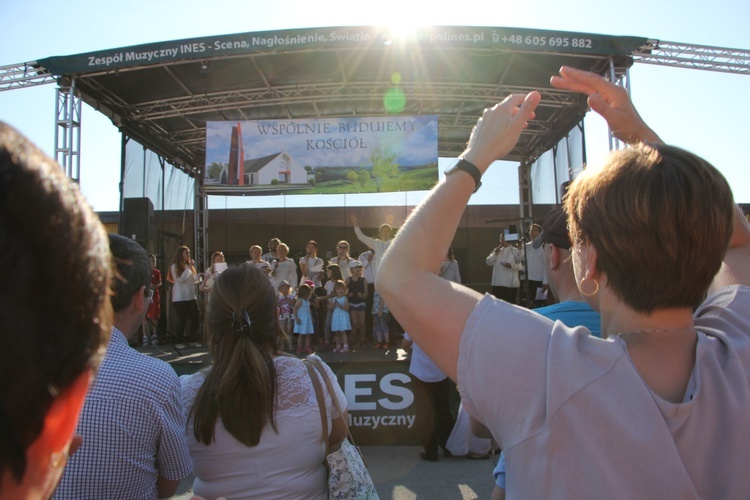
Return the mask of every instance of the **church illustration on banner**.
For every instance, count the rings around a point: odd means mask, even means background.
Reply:
[[[282,184],[305,184],[308,180],[308,173],[303,166],[290,155],[283,151],[255,159],[245,159],[242,137],[241,125],[239,121],[232,129],[229,162],[221,173],[219,181],[221,184],[243,186]]]

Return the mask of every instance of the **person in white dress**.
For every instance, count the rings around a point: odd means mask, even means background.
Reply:
[[[194,494],[204,498],[263,499],[328,499],[327,474],[323,463],[326,451],[316,394],[306,367],[301,360],[281,352],[283,334],[278,326],[275,293],[267,276],[253,265],[244,264],[226,270],[215,280],[207,312],[207,337],[212,366],[198,373],[181,377],[184,409],[188,414],[186,434],[196,478],[193,485]],[[345,438],[346,399],[329,367],[323,364],[336,394],[329,394],[321,375],[316,371],[323,389],[330,430],[329,439],[334,450]],[[344,414],[337,413],[331,397],[337,398]]]

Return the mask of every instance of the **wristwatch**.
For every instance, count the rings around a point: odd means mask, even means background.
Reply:
[[[472,163],[461,158],[454,166],[445,171],[445,175],[448,176],[458,171],[463,171],[471,175],[474,180],[475,184],[475,188],[474,193],[481,187],[481,173],[477,167]]]

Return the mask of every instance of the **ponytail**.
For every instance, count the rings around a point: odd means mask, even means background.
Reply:
[[[263,430],[268,422],[278,432],[274,418],[277,383],[277,373],[273,359],[283,338],[276,311],[275,292],[266,275],[251,263],[225,270],[217,277],[209,300],[206,323],[209,349],[213,362],[199,391],[190,414],[193,419],[193,432],[198,442],[208,445],[214,441],[216,422],[220,416],[224,428],[237,440],[250,447],[258,444]]]

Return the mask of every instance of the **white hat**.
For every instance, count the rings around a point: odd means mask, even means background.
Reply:
[[[349,269],[350,269],[358,267],[363,267],[363,264],[358,260],[353,260],[349,265]]]

